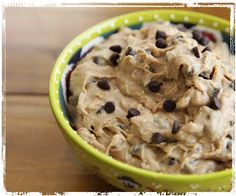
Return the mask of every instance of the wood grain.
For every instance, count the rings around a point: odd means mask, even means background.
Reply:
[[[5,186],[8,191],[20,191],[24,192],[28,191],[47,192],[82,191],[106,191],[117,190],[101,180],[83,166],[71,150],[65,141],[50,111],[48,98],[44,96],[17,96],[8,96],[6,100],[6,127],[7,131],[6,138],[6,173]]]
[[[4,114],[5,123],[3,127],[6,134],[6,167],[5,186],[7,190],[11,192],[16,191],[30,192],[31,191],[49,192],[90,191],[116,191],[117,189],[109,185],[97,177],[83,166],[66,143],[54,119],[50,110],[48,98],[48,86],[50,74],[54,63],[60,52],[70,40],[87,28],[107,18],[129,12],[147,9],[157,9],[153,7],[141,8],[128,7],[90,8],[83,7],[65,8],[55,8],[46,7],[42,8],[8,8],[4,9],[6,26],[5,30],[6,42],[5,55],[3,58],[6,89],[6,96],[4,100],[4,107],[6,111]],[[189,10],[203,12],[229,19],[229,10],[226,8],[182,8]]]
[[[6,73],[7,81],[6,86],[7,92],[48,93],[48,82],[53,65],[60,52],[66,45],[70,41],[78,34],[85,30],[89,27],[96,24],[101,21],[110,17],[133,11],[148,9],[157,9],[152,7],[146,8],[93,8],[6,8]],[[201,11],[229,19],[229,10],[226,8],[182,8],[194,11]]]

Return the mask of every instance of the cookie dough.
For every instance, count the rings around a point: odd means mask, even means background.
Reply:
[[[81,60],[77,64],[71,75],[69,89],[72,95],[68,98],[69,110],[73,120],[73,124],[80,136],[90,144],[99,150],[116,159],[128,164],[145,169],[163,173],[200,174],[223,170],[232,166],[232,154],[231,150],[234,127],[234,94],[235,86],[233,61],[234,57],[230,54],[226,43],[209,39],[202,31],[194,29],[184,29],[167,22],[145,24],[139,31],[124,27],[104,41],[96,46]]]

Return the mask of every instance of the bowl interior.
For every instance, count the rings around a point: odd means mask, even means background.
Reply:
[[[153,10],[149,11],[136,12],[124,15],[109,19],[87,30],[79,35],[68,44],[62,52],[56,62],[51,75],[49,92],[51,108],[57,121],[67,135],[79,145],[94,156],[118,167],[121,167],[128,170],[145,175],[149,175],[154,176],[159,174],[130,166],[115,160],[111,159],[104,154],[99,152],[89,145],[79,137],[70,125],[70,117],[67,110],[67,101],[66,80],[70,72],[78,61],[85,56],[88,51],[90,51],[93,46],[101,42],[117,31],[121,26],[128,26],[133,29],[140,29],[144,23],[158,21],[169,21],[175,24],[181,23],[188,28],[202,28],[214,34],[217,39],[225,41],[229,46],[231,53],[234,53],[233,47],[231,47],[232,41],[232,37],[230,40],[230,35],[234,35],[232,31],[233,27],[230,28],[229,22],[214,16],[192,12],[177,10]],[[210,177],[214,175],[219,177],[223,175],[230,174],[231,170],[224,170],[226,171],[217,172],[210,174],[205,174],[201,176]],[[190,175],[182,175],[177,178],[190,178]],[[191,178],[198,178],[198,175],[191,175]],[[166,176],[172,177],[175,175],[170,175],[166,174]],[[218,33],[214,30],[220,31]]]

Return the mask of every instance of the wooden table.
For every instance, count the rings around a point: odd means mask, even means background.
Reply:
[[[6,112],[4,116],[5,122],[4,127],[6,131],[6,171],[5,186],[8,192],[18,191],[27,192],[34,191],[47,193],[51,192],[88,191],[117,191],[117,189],[104,182],[82,166],[66,143],[55,121],[49,106],[48,91],[49,77],[54,63],[60,52],[71,39],[87,28],[109,17],[132,11],[147,9],[151,8],[87,8],[83,7],[65,8],[46,8],[5,8],[6,28],[6,55],[3,59],[6,74],[4,107]],[[204,12],[219,16],[229,20],[229,10],[224,8],[202,8],[198,9],[190,8],[186,9]]]

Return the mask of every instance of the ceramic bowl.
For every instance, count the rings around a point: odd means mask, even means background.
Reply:
[[[162,20],[177,23],[183,23],[188,28],[196,25],[205,28],[215,29],[221,31],[215,36],[229,43],[230,26],[228,21],[209,15],[179,10],[150,10],[127,14],[112,18],[98,24],[92,27],[75,37],[64,49],[58,58],[55,64],[51,75],[49,91],[51,108],[57,122],[64,136],[77,155],[80,160],[100,177],[109,183],[125,191],[150,191],[163,192],[161,191],[176,192],[219,191],[230,191],[232,182],[232,169],[207,174],[197,175],[177,175],[158,173],[134,167],[116,160],[100,152],[85,141],[74,131],[70,125],[70,119],[66,107],[66,86],[65,82],[67,74],[72,68],[74,64],[80,60],[92,46],[100,42],[116,32],[122,26],[128,26],[133,29],[139,29],[143,23]]]

